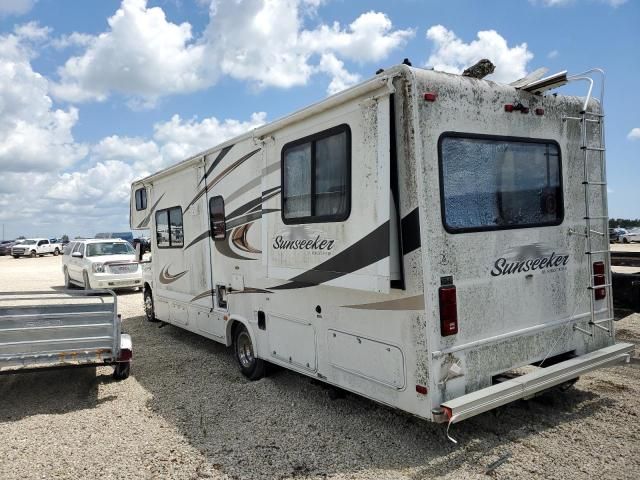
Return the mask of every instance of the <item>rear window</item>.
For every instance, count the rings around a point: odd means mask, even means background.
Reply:
[[[451,233],[556,225],[561,224],[563,217],[563,207],[560,148],[556,142],[541,140],[446,133],[439,138],[439,154],[441,185],[441,203],[443,222],[446,230]]]

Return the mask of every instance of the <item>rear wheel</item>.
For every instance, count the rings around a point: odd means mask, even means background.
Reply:
[[[30,257],[32,258],[36,258],[37,254],[35,250],[32,250],[30,253]]]
[[[70,278],[67,267],[64,270],[64,285],[66,289],[71,289],[73,286],[70,280]]]
[[[116,364],[113,374],[113,378],[116,380],[123,380],[129,377],[130,373],[130,369],[131,365],[129,361],[124,363],[120,363]]]
[[[255,356],[255,352],[249,332],[244,325],[240,325],[235,331],[233,344],[236,359],[239,365],[241,371],[244,376],[251,380],[257,380],[263,377],[265,372],[265,362]]]
[[[58,248],[56,248],[53,253],[54,256],[58,256],[59,254],[60,253]]]
[[[83,273],[83,285],[85,290],[89,290],[91,289],[89,277],[87,272],[85,270]]]
[[[623,237],[622,239],[622,243],[626,243],[625,244],[629,243],[629,240],[628,239]]]
[[[144,307],[146,319],[150,322],[157,322],[157,319],[155,317],[155,313],[152,293],[150,289],[144,289]]]

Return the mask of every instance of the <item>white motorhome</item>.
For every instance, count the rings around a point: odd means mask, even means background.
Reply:
[[[430,420],[453,423],[556,385],[569,383],[588,370],[628,360],[633,345],[615,343],[610,285],[601,102],[587,98],[547,95],[548,89],[589,76],[568,77],[565,72],[542,79],[525,79],[514,86],[400,65],[387,70],[370,80],[133,183],[131,201],[131,228],[151,230],[152,259],[144,287],[147,315],[233,347],[242,372],[251,379],[261,378],[267,361]],[[539,368],[517,377],[513,369],[531,365]]]

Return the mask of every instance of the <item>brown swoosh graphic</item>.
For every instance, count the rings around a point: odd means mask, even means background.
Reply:
[[[169,274],[168,270],[169,266],[163,267],[160,273],[159,277],[159,281],[163,284],[169,284],[179,279],[189,272],[186,270],[177,274],[173,275]]]
[[[261,250],[255,248],[251,246],[248,242],[247,235],[249,230],[253,224],[253,222],[239,227],[234,229],[232,233],[232,243],[239,249],[245,252],[250,253],[261,253]]]
[[[149,213],[142,221],[137,227],[138,228],[143,228],[147,226],[150,220],[153,213],[154,213],[155,209],[165,194],[163,193],[153,205],[151,208]]]
[[[421,293],[420,295],[379,302],[365,304],[347,305],[342,306],[345,308],[372,310],[422,310],[425,308],[424,297]]]

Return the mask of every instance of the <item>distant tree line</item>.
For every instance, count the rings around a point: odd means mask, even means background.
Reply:
[[[640,219],[635,219],[609,218],[609,227],[612,228],[621,227],[627,229],[636,227],[640,227]]]

